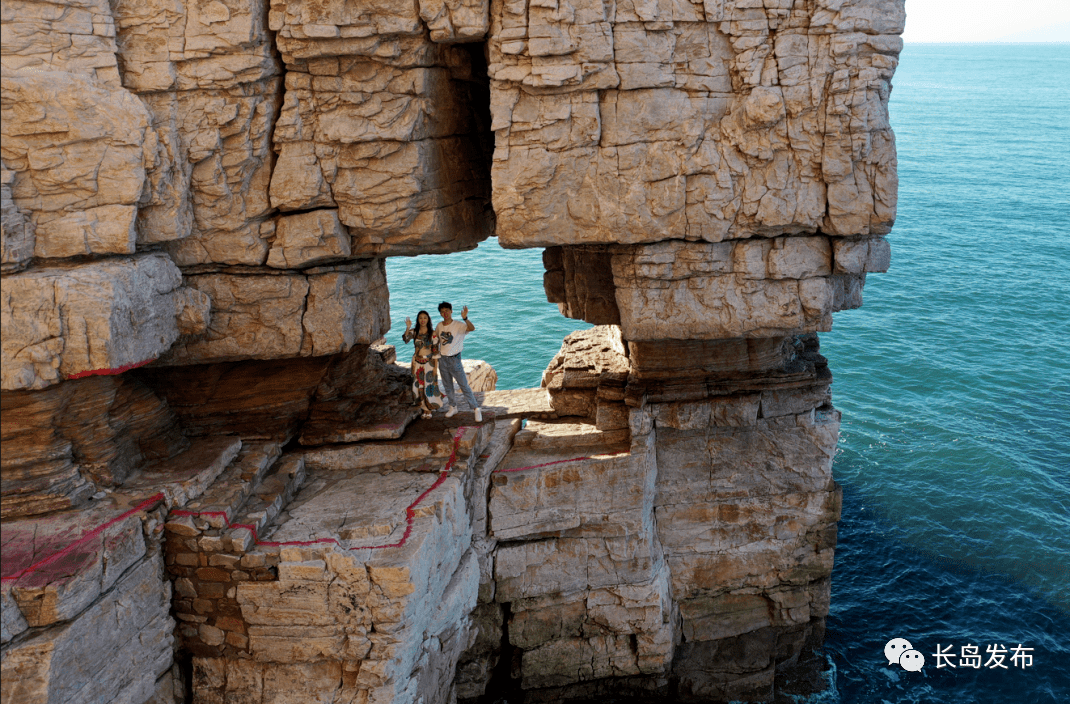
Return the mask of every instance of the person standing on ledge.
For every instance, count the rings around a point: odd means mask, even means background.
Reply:
[[[468,320],[468,309],[466,305],[462,310],[462,322],[452,319],[452,305],[444,300],[438,308],[443,320],[437,325],[435,330],[439,343],[439,371],[450,407],[444,416],[451,417],[457,413],[457,407],[454,388],[454,380],[458,384],[466,399],[474,410],[475,422],[482,422],[481,409],[468,383],[463,367],[461,354],[465,336],[470,332],[475,330],[475,326]]]

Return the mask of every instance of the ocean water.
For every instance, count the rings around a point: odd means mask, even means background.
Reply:
[[[833,332],[822,335],[822,349],[834,374],[834,401],[844,418],[834,472],[845,492],[825,650],[831,688],[807,701],[852,704],[1029,704],[1070,702],[1070,87],[1070,45],[958,45],[907,45],[894,81],[890,112],[899,152],[900,194],[890,273],[868,277],[862,309],[837,313]],[[587,325],[563,318],[542,294],[540,251],[504,251],[492,240],[473,252],[387,261],[393,324],[388,340],[399,345],[405,317],[424,307],[432,313],[442,299],[468,306],[476,330],[466,342],[466,356],[489,360],[499,372],[499,388],[535,387],[564,335]],[[905,637],[927,662],[921,672],[909,672],[882,657],[886,641]],[[982,654],[981,668],[937,666],[937,648],[959,666],[964,646]],[[988,648],[1006,648],[1006,669],[990,666]],[[1010,660],[1017,646],[1032,658],[1030,667]]]

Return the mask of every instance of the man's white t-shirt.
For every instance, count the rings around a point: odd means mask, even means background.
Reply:
[[[440,356],[453,356],[462,352],[464,339],[467,333],[467,323],[462,320],[454,319],[450,323],[440,322],[436,327],[439,343],[439,352]]]

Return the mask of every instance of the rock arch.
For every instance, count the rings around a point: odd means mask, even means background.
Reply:
[[[609,2],[602,0],[426,0],[398,3],[221,0],[207,3],[21,2],[10,14],[5,0],[3,63],[3,692],[5,701],[260,702],[279,693],[338,701],[433,702],[476,698],[506,678],[531,700],[654,691],[697,701],[768,698],[822,636],[840,500],[830,469],[839,423],[817,339],[837,310],[859,306],[866,273],[886,271],[896,195],[895,149],[886,109],[904,18],[902,0]],[[568,337],[537,389],[489,396],[490,422],[412,423],[402,402],[406,380],[380,339],[390,325],[384,257],[468,250],[494,234],[505,248],[544,248],[544,290],[564,314],[599,326]]]

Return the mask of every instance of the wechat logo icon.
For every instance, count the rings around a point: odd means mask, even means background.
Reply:
[[[918,672],[924,667],[925,661],[924,655],[914,649],[909,641],[903,638],[893,638],[886,643],[884,650],[884,654],[888,661],[888,665],[898,664],[907,671]]]

